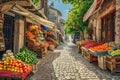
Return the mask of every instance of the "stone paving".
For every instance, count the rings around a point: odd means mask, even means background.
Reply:
[[[56,52],[47,54],[47,56],[41,60],[41,63],[39,65],[39,70],[29,79],[32,80],[120,80],[120,76],[119,74],[115,75],[111,75],[110,72],[111,71],[105,70],[101,70],[96,64],[90,63],[86,60],[84,59],[80,53],[77,53],[77,48],[74,44],[70,43],[67,43],[63,45],[58,47],[55,51]]]

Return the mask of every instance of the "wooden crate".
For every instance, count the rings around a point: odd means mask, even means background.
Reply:
[[[90,63],[91,62],[97,61],[97,56],[95,56],[89,53],[88,51],[89,50],[83,47],[81,47],[82,53],[82,54],[86,60],[87,59]]]
[[[98,66],[102,69],[106,69],[106,62],[105,59],[106,61],[106,56],[98,56]]]
[[[120,72],[120,57],[118,57],[106,56],[106,67],[110,70],[111,70],[112,75],[113,74],[117,72]]]

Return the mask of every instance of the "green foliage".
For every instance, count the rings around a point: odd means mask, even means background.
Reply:
[[[39,8],[40,8],[40,1],[42,0],[31,0],[36,7]]]
[[[88,25],[88,21],[84,22],[83,23],[83,18],[85,14],[93,2],[95,0],[63,0],[61,1],[65,4],[70,4],[74,7],[73,8],[69,10],[68,17],[68,18],[65,24],[66,28],[65,30],[67,34],[68,32],[68,34],[75,33],[76,31],[80,31],[84,32],[84,30],[86,30]],[[74,26],[76,28],[71,28],[71,26]]]

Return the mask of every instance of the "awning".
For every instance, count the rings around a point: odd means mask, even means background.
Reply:
[[[4,13],[8,11],[8,10],[16,13],[24,16],[29,18],[34,21],[38,23],[46,26],[52,29],[56,28],[54,23],[51,22],[42,18],[37,15],[34,14],[30,12],[24,8],[20,6],[14,2],[10,1],[10,2],[5,3],[1,5],[0,6],[1,9],[0,9],[2,13]],[[7,6],[6,7],[6,5],[7,5]]]
[[[41,29],[42,27],[43,29],[49,31],[47,30],[51,30],[49,28],[43,25],[41,25]]]
[[[86,14],[85,14],[83,18],[83,22],[84,22],[91,16],[92,12],[96,9],[97,1],[98,0],[94,0],[93,4],[91,6],[88,10]]]
[[[83,18],[83,22],[84,22],[93,14],[99,10],[104,1],[105,0],[94,0],[93,4],[91,6],[88,10],[86,14],[85,14]]]

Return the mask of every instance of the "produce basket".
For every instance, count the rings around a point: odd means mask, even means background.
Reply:
[[[104,56],[108,54],[108,50],[100,52],[96,52],[90,49],[88,50],[92,55],[97,56]]]

